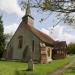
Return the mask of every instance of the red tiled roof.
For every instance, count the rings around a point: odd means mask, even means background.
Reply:
[[[27,25],[30,31],[36,35],[39,39],[48,44],[53,45],[54,45],[54,40],[46,34],[40,31],[33,27],[29,25]]]
[[[67,46],[66,41],[55,41],[54,46],[54,48],[65,48]]]

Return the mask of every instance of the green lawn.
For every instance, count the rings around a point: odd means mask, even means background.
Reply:
[[[73,65],[68,69],[65,71],[64,75],[75,75],[75,64]]]
[[[17,62],[13,61],[15,62],[11,61],[0,61],[0,75],[46,75],[50,72],[52,72],[61,67],[65,64],[69,63],[72,59],[73,61],[73,59],[75,56],[68,56],[67,58],[60,60],[55,60],[48,64],[35,64],[34,67],[34,71],[33,72],[29,72],[25,71],[27,68],[27,64],[25,63],[19,62]]]

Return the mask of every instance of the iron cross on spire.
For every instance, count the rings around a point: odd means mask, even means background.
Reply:
[[[31,15],[30,6],[30,0],[28,0],[27,6],[26,9],[26,15]]]

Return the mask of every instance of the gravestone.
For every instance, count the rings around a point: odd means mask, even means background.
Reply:
[[[33,71],[33,60],[31,58],[28,62],[28,71]]]

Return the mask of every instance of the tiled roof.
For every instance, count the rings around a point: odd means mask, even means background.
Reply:
[[[61,48],[59,49],[64,48],[67,46],[66,41],[55,41],[54,46],[54,48]]]
[[[54,40],[46,34],[40,31],[33,27],[29,25],[27,25],[30,31],[42,41],[48,44],[53,45],[54,45]]]

